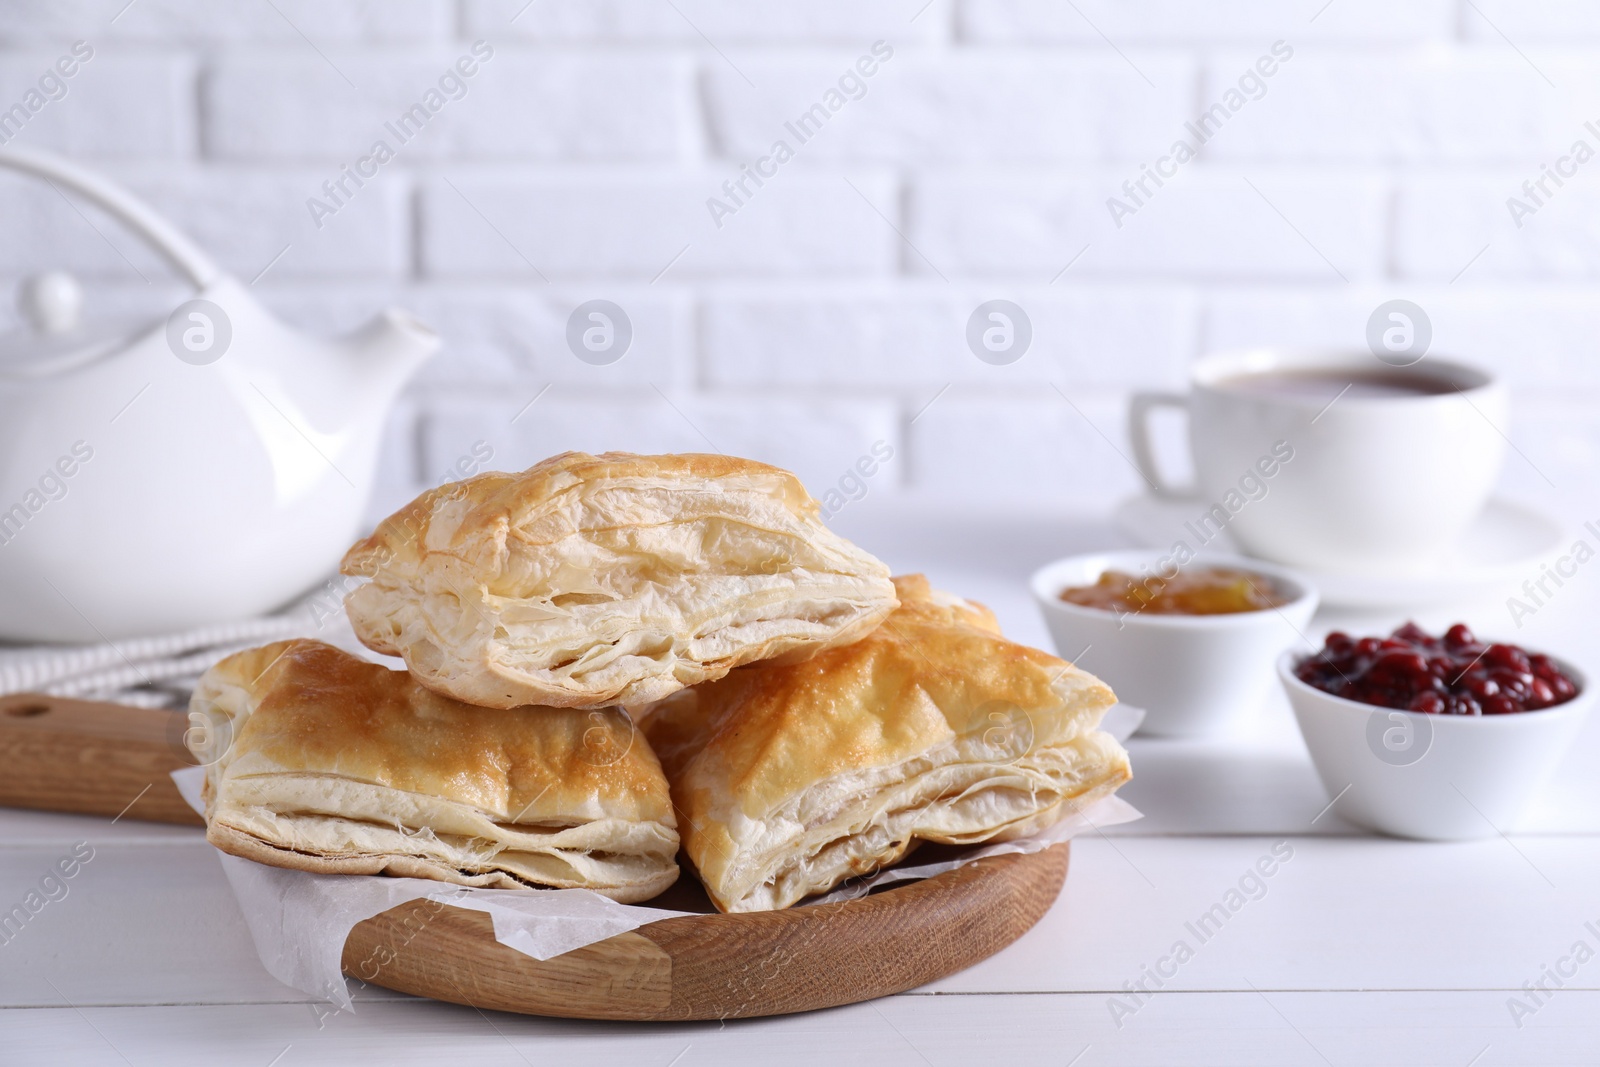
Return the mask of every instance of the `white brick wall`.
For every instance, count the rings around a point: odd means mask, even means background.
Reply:
[[[272,4],[219,0],[210,3],[193,0],[139,0],[137,16],[126,10],[127,0],[8,0],[0,27],[0,39],[9,42],[56,41],[87,37],[143,43],[208,45],[241,42],[301,42],[306,37],[318,42],[362,42],[379,43],[432,40],[450,35],[455,18],[453,0],[357,0],[347,3],[330,3],[325,0],[273,0]]]
[[[102,43],[82,63],[71,57],[77,68],[70,77],[60,78],[63,94],[29,119],[20,140],[38,147],[76,156],[93,157],[169,158],[191,155],[195,139],[196,114],[195,99],[196,65],[192,57],[176,52],[120,52]],[[38,91],[40,79],[48,73],[61,74],[54,66],[62,57],[71,55],[69,48],[29,47],[6,51],[0,69],[0,107],[10,108],[30,90]]]
[[[1400,185],[1396,197],[1394,259],[1395,271],[1403,277],[1447,281],[1465,268],[1464,279],[1600,279],[1600,183],[1586,185],[1582,171],[1562,189],[1547,185],[1555,194],[1531,217],[1522,218],[1517,228],[1505,204],[1508,197],[1522,197],[1521,182],[1541,174],[1537,164],[1519,169],[1469,177],[1428,174],[1409,178]],[[1600,139],[1590,135],[1591,145],[1600,149]],[[1467,266],[1481,250],[1482,256]],[[1545,158],[1554,158],[1559,148]]]
[[[518,469],[568,447],[594,452],[610,449],[644,452],[715,450],[754,458],[792,469],[814,489],[835,482],[875,441],[900,442],[893,403],[828,399],[805,401],[744,395],[706,396],[669,388],[598,397],[589,391],[556,385],[540,398],[538,388],[489,400],[479,395],[441,397],[426,420],[423,453],[427,472],[443,471],[480,439],[495,449],[495,463]]]
[[[1386,189],[1379,176],[1357,172],[1331,176],[1268,167],[1253,171],[1195,167],[1182,171],[1132,216],[1113,222],[1105,203],[1134,170],[1083,172],[993,172],[931,176],[919,184],[914,201],[914,240],[927,258],[922,271],[1013,278],[1052,278],[1088,246],[1072,269],[1074,277],[1096,275],[1149,278],[1223,278],[1324,280],[1378,275],[1382,265]]]
[[[584,53],[500,46],[481,63],[466,43],[417,49],[332,49],[326,61],[302,47],[229,52],[211,70],[204,95],[207,146],[219,157],[257,162],[323,159],[333,163],[351,162],[378,139],[387,139],[404,163],[416,160],[674,160],[689,137],[691,63],[675,55],[641,56],[609,50]],[[449,73],[460,79],[459,93],[404,147],[385,129]],[[464,57],[473,74],[462,78],[453,65]],[[273,108],[260,107],[266,94],[276,97]]]
[[[707,38],[714,43],[766,42],[781,45],[869,41],[880,38],[944,41],[950,0],[935,0],[923,10],[926,0],[819,0],[754,4],[731,3],[724,0],[677,0],[671,5],[651,0],[542,0],[528,8],[525,0],[464,0],[462,17],[469,34],[499,33],[540,41],[629,41],[700,44]]]
[[[857,94],[815,138],[797,149],[803,158],[843,161],[866,159],[914,164],[990,162],[1088,161],[1137,158],[1154,145],[1164,145],[1175,124],[1172,117],[1186,111],[1198,69],[1194,59],[1174,54],[1137,53],[1138,65],[1159,87],[1151,89],[1118,57],[979,47],[960,51],[900,46],[870,75],[844,91]],[[868,37],[853,50],[773,55],[771,51],[729,53],[733,64],[710,67],[703,83],[715,149],[741,162],[766,151],[775,139],[787,136],[783,128],[851,72],[858,58],[868,54]],[[1097,96],[1100,102],[1092,108],[1073,105]],[[894,47],[902,40],[897,33],[884,43]]]
[[[1583,100],[1591,98],[1600,70],[1570,57],[1540,57],[1540,67],[1565,88],[1556,93],[1523,58],[1503,47],[1484,45],[1441,49],[1414,46],[1356,51],[1348,47],[1300,46],[1267,85],[1265,96],[1254,102],[1212,144],[1216,160],[1291,162],[1394,162],[1456,166],[1532,158],[1580,133]],[[1208,68],[1203,97],[1214,101],[1265,49],[1217,53]]]
[[[1032,348],[1009,366],[992,366],[975,359],[964,341],[965,323],[973,308],[994,294],[981,288],[946,286],[936,281],[911,287],[898,284],[871,287],[791,286],[780,293],[746,287],[713,292],[704,303],[700,340],[707,385],[756,388],[807,387],[832,390],[859,388],[893,391],[913,399],[948,383],[997,389],[1034,388],[1053,380],[1094,387],[1177,386],[1193,342],[1194,301],[1190,293],[1175,289],[1106,286],[1058,291],[1039,284],[1004,291],[1028,311],[1034,333]]]
[[[727,171],[706,169],[696,173],[667,175],[641,170],[510,176],[469,172],[427,180],[421,192],[422,270],[435,277],[483,277],[535,271],[549,278],[644,279],[663,277],[885,275],[894,271],[896,250],[893,234],[862,197],[893,209],[894,184],[887,175],[864,172],[783,172],[718,229],[703,202],[726,180]]]
[[[1324,8],[1323,0],[1310,4],[1287,4],[1279,0],[1224,0],[1204,4],[1181,0],[1148,0],[1135,4],[1111,0],[1076,0],[1072,5],[1051,0],[969,0],[960,7],[963,35],[974,40],[1013,43],[1045,42],[1096,45],[1105,41],[1160,42],[1191,46],[1218,42],[1259,41],[1290,34],[1297,38],[1361,43],[1453,39],[1459,16],[1455,0],[1341,0]],[[1520,5],[1523,0],[1508,0],[1500,6]]]
[[[0,115],[20,101],[75,40],[94,48],[59,98],[29,115],[14,143],[63,151],[130,185],[246,280],[282,315],[315,331],[344,331],[394,302],[439,327],[447,342],[390,421],[380,506],[440,477],[480,440],[508,467],[566,448],[726,449],[793,466],[821,493],[878,440],[894,448],[871,492],[1102,508],[1138,485],[1123,456],[1123,406],[1129,389],[1181,387],[1187,365],[1204,352],[1250,345],[1361,346],[1370,310],[1397,295],[1418,301],[1433,319],[1435,347],[1503,370],[1516,393],[1506,491],[1583,510],[1600,446],[1600,159],[1582,167],[1517,227],[1505,203],[1582,138],[1599,152],[1600,8],[1577,0],[1213,0],[771,0],[274,0],[0,0]],[[74,212],[53,190],[0,174],[0,287],[48,265],[80,271],[105,315],[154,318],[180,291],[155,259],[95,211]],[[319,228],[306,205],[481,40],[494,53],[364,187]],[[1118,222],[1106,207],[1279,41],[1294,50],[1198,155]],[[965,321],[979,302],[1001,298],[1026,308],[1034,345],[1016,364],[990,367],[965,348]],[[627,356],[606,367],[578,361],[564,340],[571,310],[591,298],[620,303],[635,329]],[[828,119],[803,140],[785,126],[820,103]]]

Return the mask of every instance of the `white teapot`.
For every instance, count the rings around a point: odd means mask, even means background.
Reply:
[[[122,329],[89,328],[77,321],[82,296],[71,276],[55,273],[30,278],[22,287],[21,309],[33,328],[0,338],[0,640],[93,641],[168,631],[254,615],[282,605],[325,578],[360,531],[386,413],[406,380],[438,346],[437,334],[403,312],[388,310],[348,337],[329,342],[304,336],[270,316],[248,289],[130,194],[63,160],[41,153],[4,148],[0,165],[44,178],[91,201],[148,241],[198,290],[165,320]]]

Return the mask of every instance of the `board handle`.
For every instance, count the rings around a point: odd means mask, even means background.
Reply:
[[[204,826],[203,819],[183,800],[169,772],[197,763],[182,741],[188,717],[180,711],[134,707],[27,693],[0,697],[0,806],[15,807],[187,825]]]

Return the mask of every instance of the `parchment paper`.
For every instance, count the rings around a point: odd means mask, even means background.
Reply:
[[[588,890],[515,890],[462,887],[425,879],[378,876],[322,875],[269,866],[218,852],[221,861],[263,965],[278,981],[349,1010],[354,1010],[340,962],[349,931],[360,922],[406,902],[425,899],[491,915],[496,941],[541,961],[653,922],[688,913],[621,904]],[[171,775],[190,806],[202,812],[203,767],[175,770]],[[381,957],[365,976],[375,978]]]
[[[590,890],[513,890],[464,887],[423,879],[376,876],[321,875],[269,866],[218,852],[264,968],[281,982],[351,1012],[354,1008],[341,964],[344,945],[353,926],[400,904],[419,899],[490,914],[497,942],[541,961],[659,920],[692,913],[618,903]],[[1031,837],[973,849],[950,861],[885,871],[799,906],[853,899],[866,894],[876,885],[927,878],[987,856],[1040,851],[1082,833],[1141,818],[1138,810],[1113,795]],[[171,773],[181,793],[195,811],[204,813],[201,797],[205,768],[191,767]],[[1122,741],[1138,727],[1144,712],[1121,705],[1109,711],[1101,726]],[[380,957],[356,965],[357,978],[370,961],[372,978],[385,960]],[[385,950],[400,950],[406,938],[400,938]],[[419,924],[442,908],[422,913]]]

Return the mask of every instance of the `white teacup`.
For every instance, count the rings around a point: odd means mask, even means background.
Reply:
[[[1129,425],[1136,464],[1158,497],[1199,497],[1197,519],[1208,538],[1224,527],[1250,554],[1292,565],[1338,571],[1401,571],[1424,566],[1460,535],[1488,501],[1504,455],[1508,403],[1505,388],[1487,372],[1463,363],[1432,359],[1404,369],[1385,365],[1368,353],[1255,351],[1204,358],[1194,366],[1190,393],[1139,392],[1130,400]],[[1154,460],[1148,414],[1161,405],[1188,411],[1190,448],[1200,485],[1181,487],[1165,482]]]

